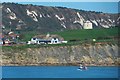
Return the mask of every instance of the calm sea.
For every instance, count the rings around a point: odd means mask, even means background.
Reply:
[[[5,78],[118,78],[118,72],[120,69],[120,67],[118,70],[118,67],[88,67],[88,70],[82,70],[84,71],[78,70],[78,66],[41,66],[37,67],[33,66],[21,67],[22,66],[18,67],[14,67],[8,66],[6,67],[2,67],[2,72],[3,70],[2,77]]]

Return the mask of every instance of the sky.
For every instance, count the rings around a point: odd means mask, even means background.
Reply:
[[[118,2],[20,2],[18,3],[25,4],[32,4],[36,5],[51,6],[57,6],[60,7],[58,6],[63,7],[72,8],[81,10],[92,11],[100,12],[109,13],[118,13]]]
[[[12,2],[24,4],[32,4],[36,5],[51,6],[55,6],[64,7],[77,9],[89,11],[103,12],[106,13],[118,13],[118,1],[120,0],[1,0],[1,2]]]
[[[0,0],[2,2],[116,2],[120,1],[120,0]]]

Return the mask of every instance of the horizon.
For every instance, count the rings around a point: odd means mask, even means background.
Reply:
[[[40,6],[44,6],[59,7],[64,7],[68,8],[81,10],[88,11],[102,12],[105,13],[113,13],[111,14],[119,13],[118,8],[118,2],[14,2],[13,3],[15,3],[27,5],[28,4],[36,5]],[[8,2],[6,2],[4,3],[8,3]],[[12,3],[12,2],[9,2],[10,3]]]

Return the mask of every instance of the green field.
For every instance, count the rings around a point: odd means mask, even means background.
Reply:
[[[117,28],[103,29],[97,29],[87,30],[83,29],[73,30],[68,30],[60,32],[53,32],[49,34],[56,34],[62,36],[65,40],[70,41],[68,40],[73,40],[75,39],[80,41],[74,42],[69,42],[66,44],[59,44],[53,45],[55,44],[50,45],[52,44],[40,45],[24,45],[18,46],[20,45],[12,46],[3,46],[2,48],[5,50],[10,50],[12,49],[17,50],[15,49],[19,50],[17,49],[22,50],[28,48],[35,48],[44,47],[59,46],[68,46],[82,44],[86,43],[86,38],[88,41],[87,40],[88,44],[90,42],[91,44],[91,41],[94,37],[97,41],[95,42],[104,42],[102,41],[107,42],[115,43],[117,42],[112,39],[113,38],[109,39],[103,39],[106,37],[111,37],[118,36],[118,32],[119,28],[115,27]],[[21,41],[26,41],[30,40],[33,36],[38,35],[34,32],[25,32],[27,33],[23,33],[23,40]],[[100,38],[100,40],[97,39]]]
[[[67,30],[58,32],[52,32],[49,34],[55,34],[59,35],[64,38],[64,39],[68,41],[71,40],[75,39],[78,40],[84,40],[89,39],[87,40],[91,39],[96,38],[94,39],[109,37],[118,36],[118,29],[120,28],[116,27],[115,28],[111,28],[107,29],[104,28],[100,29],[94,29],[90,30],[84,29],[71,30]],[[33,36],[37,35],[39,33],[32,31],[34,32],[26,32],[22,33],[23,35],[22,40],[19,41],[26,41],[26,42],[30,40]]]
[[[96,38],[94,39],[100,38],[109,37],[118,36],[118,29],[116,26],[115,28],[103,29],[97,29],[87,30],[83,29],[73,30],[68,30],[60,32],[54,32],[50,34],[57,34],[61,36],[66,40],[71,40],[76,39],[83,40],[87,39],[91,39]]]

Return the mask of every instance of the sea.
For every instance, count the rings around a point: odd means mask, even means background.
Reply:
[[[78,66],[3,66],[2,69],[2,78],[116,78],[120,77],[119,74],[120,68],[114,66],[113,68],[113,66],[109,67],[111,66],[107,67],[88,67],[88,69],[86,70],[81,70],[77,69],[80,67]]]

